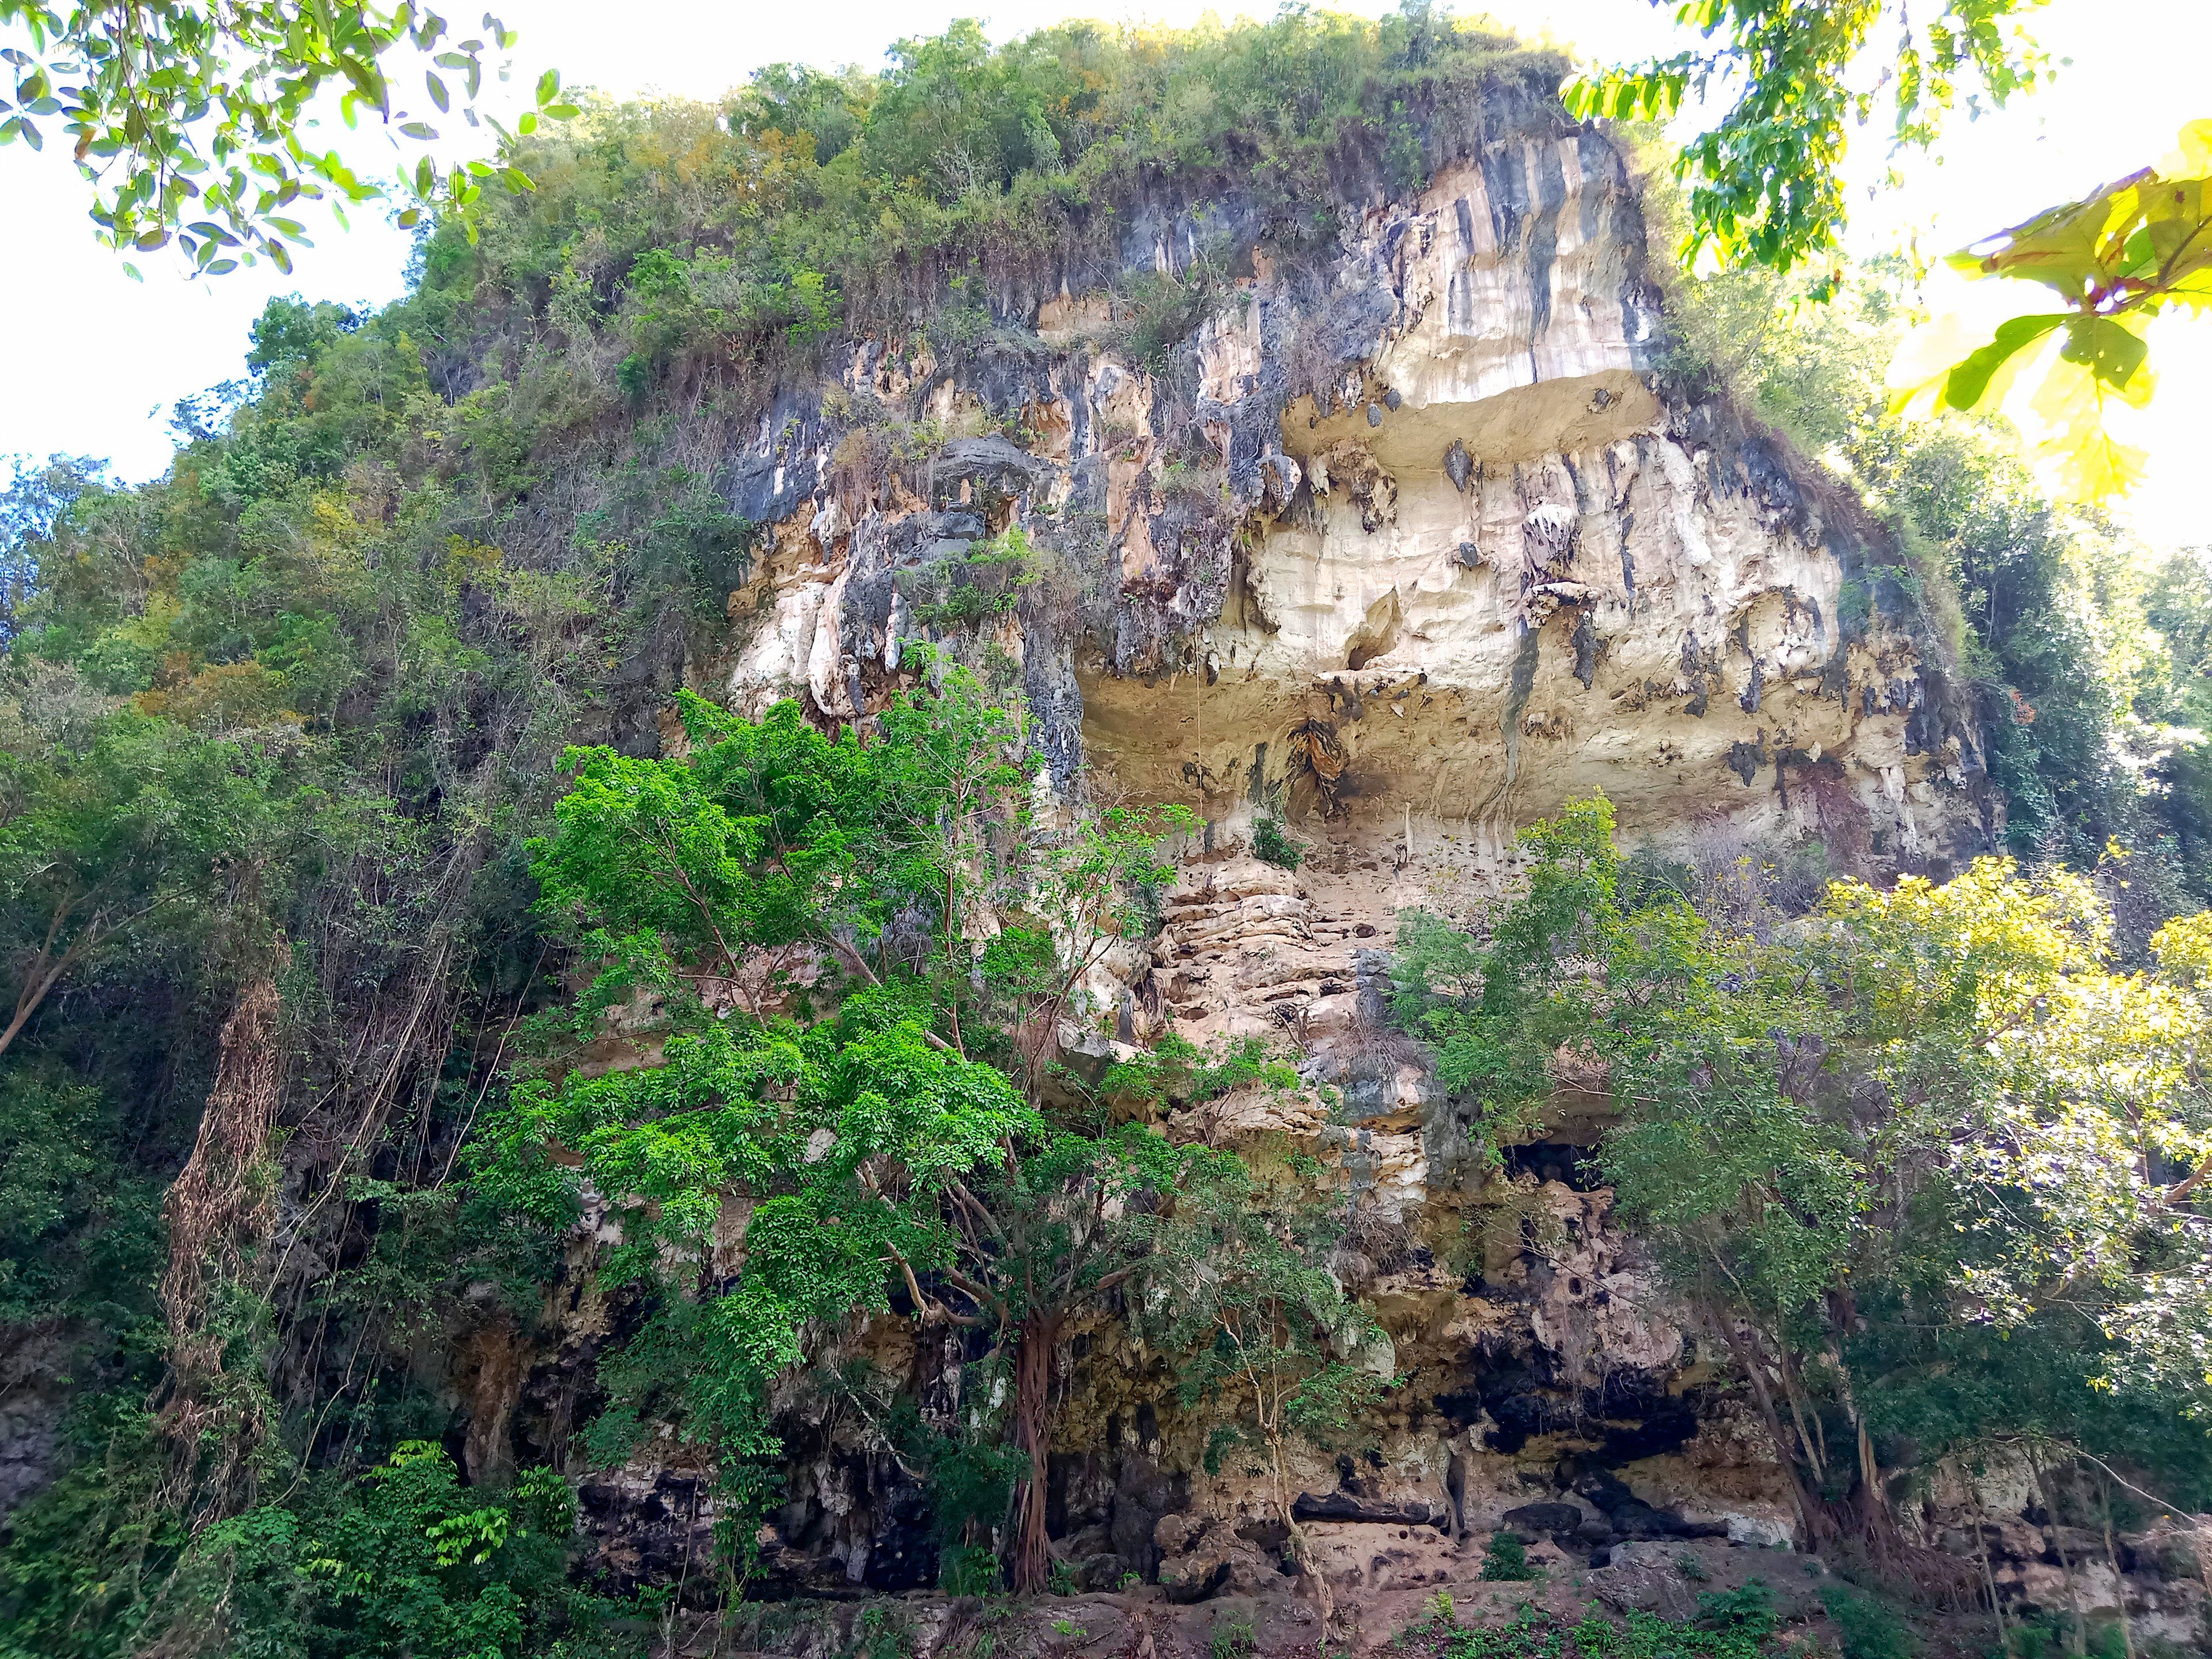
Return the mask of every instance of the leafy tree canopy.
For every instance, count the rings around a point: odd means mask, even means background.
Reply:
[[[2163,1449],[2112,1401],[2212,1419],[2211,1103],[2200,1069],[2211,1025],[2212,915],[2172,921],[2154,937],[2151,972],[2115,971],[2110,913],[2090,881],[2058,872],[2027,881],[2008,860],[1984,860],[1943,884],[1908,876],[1889,891],[1841,881],[1814,912],[1765,943],[1702,917],[1676,892],[1635,876],[1613,847],[1611,809],[1597,799],[1527,831],[1528,883],[1480,939],[1431,918],[1408,927],[1398,1009],[1437,1045],[1440,1079],[1474,1095],[1494,1134],[1527,1135],[1562,1086],[1607,1089],[1621,1116],[1599,1158],[1625,1214],[1657,1245],[1768,1411],[1776,1442],[1798,1459],[1801,1510],[1814,1536],[1849,1523],[1895,1546],[1875,1437],[1911,1429],[1923,1461],[2024,1432],[2124,1452],[2194,1484],[2212,1467],[2201,1433]],[[2012,1333],[2072,1378],[2072,1393],[2039,1383],[2033,1409],[2002,1403],[2014,1352],[1981,1334]]]
[[[1976,111],[1984,99],[1996,108],[2048,76],[2049,66],[2020,22],[2041,0],[1956,0],[1907,14],[1871,0],[1805,6],[1788,0],[1681,0],[1675,21],[1701,35],[1707,45],[1650,62],[1577,78],[1562,89],[1569,110],[1581,118],[1669,119],[1691,92],[1728,104],[1719,120],[1682,146],[1675,169],[1689,184],[1690,219],[1682,250],[1686,264],[1710,248],[1725,267],[1754,264],[1786,272],[1806,262],[1838,266],[1847,207],[1839,173],[1853,125],[1865,127],[1884,105],[1895,147],[1926,149],[1961,100]],[[1885,27],[1897,29],[1894,65],[1871,91],[1860,71]]]
[[[987,1333],[998,1376],[1013,1375],[1009,1426],[1029,1455],[1017,1520],[1016,1583],[1042,1583],[1049,1354],[1067,1316],[1138,1272],[1160,1206],[1206,1159],[1137,1124],[1108,1129],[1087,1109],[1067,1115],[1054,1056],[1063,1018],[1090,1019],[1085,979],[1116,941],[1148,926],[1144,890],[1166,879],[1157,840],[1190,823],[1188,812],[1108,811],[1060,823],[1036,815],[1021,757],[1020,725],[964,670],[951,670],[937,690],[898,697],[868,736],[824,737],[787,703],[753,723],[686,696],[681,707],[691,752],[682,759],[631,759],[603,749],[575,755],[576,783],[534,854],[544,915],[570,927],[599,975],[563,1021],[573,1040],[599,1042],[606,1015],[652,999],[647,1051],[520,1085],[493,1127],[484,1190],[544,1219],[566,1216],[585,1180],[611,1200],[623,1235],[607,1272],[666,1287],[649,1351],[674,1364],[638,1369],[598,1437],[612,1455],[650,1410],[739,1460],[769,1455],[769,1386],[804,1358],[801,1332],[894,1305],[926,1322]]]
[[[1932,11],[1887,7],[1874,0],[1811,7],[1776,0],[1687,0],[1675,15],[1709,44],[1662,58],[1575,79],[1563,92],[1576,115],[1669,119],[1692,91],[1727,105],[1718,120],[1681,147],[1675,172],[1689,182],[1684,262],[1710,250],[1725,269],[1755,264],[1784,273],[1808,262],[1826,266],[1812,297],[1827,299],[1842,282],[1841,236],[1847,216],[1841,175],[1850,127],[1871,122],[1880,101],[1888,105],[1893,151],[1928,148],[1954,107],[2000,107],[2053,72],[2022,23],[2040,0],[1954,0]],[[2092,503],[2124,492],[2140,477],[2145,457],[2106,430],[2107,399],[2142,408],[2154,392],[2144,331],[2150,319],[2170,309],[2202,313],[2212,301],[2212,214],[2205,192],[2212,166],[2212,122],[2184,126],[2176,150],[2157,163],[1978,241],[1950,258],[1965,273],[2029,282],[2053,289],[2059,304],[2009,319],[1985,344],[1969,342],[1954,319],[1926,332],[1898,365],[1899,405],[1996,413],[2016,382],[2035,386],[2021,411],[2036,428],[2036,452],[2065,497]],[[1887,60],[1870,91],[1866,60]],[[1893,58],[1877,44],[1895,30]]]
[[[2020,315],[1999,325],[1992,340],[1915,385],[1909,369],[1895,399],[1900,408],[1926,403],[1959,411],[1999,412],[2015,384],[2034,386],[2027,404],[2043,429],[2036,450],[2055,471],[2063,495],[2092,502],[2122,493],[2141,477],[2146,455],[2112,437],[2104,418],[2108,398],[2142,409],[2156,389],[2145,331],[2152,319],[2170,311],[2202,314],[2212,308],[2212,118],[2189,123],[2170,155],[2079,200],[2061,204],[1951,256],[1951,265],[1975,277],[1998,276],[2049,288],[2061,309]],[[1959,343],[1941,327],[1916,344],[1916,356],[1948,360]]]
[[[268,761],[251,746],[201,736],[131,710],[100,718],[77,741],[49,746],[34,730],[0,733],[0,908],[15,1002],[0,1036],[3,1054],[57,984],[108,951],[139,947],[157,925],[174,936],[190,912],[208,921],[221,911],[210,900],[226,883],[252,884],[277,822]]]
[[[92,216],[102,240],[118,249],[155,250],[173,241],[199,274],[219,275],[264,257],[283,271],[292,269],[290,246],[309,243],[295,204],[324,199],[336,210],[385,197],[387,188],[358,175],[337,153],[308,143],[309,108],[330,90],[348,127],[368,112],[414,144],[439,137],[428,118],[459,110],[471,128],[489,124],[503,150],[541,122],[574,115],[550,71],[538,84],[535,107],[511,135],[476,112],[489,53],[510,49],[517,37],[488,13],[473,36],[409,0],[389,10],[371,3],[253,0],[247,4],[140,6],[113,0],[0,0],[0,27],[14,38],[0,56],[13,69],[12,97],[0,93],[0,141],[43,149],[47,131],[61,134],[95,195]],[[404,225],[441,210],[471,228],[485,182],[517,192],[533,186],[510,159],[458,164],[441,177],[427,154],[398,182],[412,199],[399,215]]]

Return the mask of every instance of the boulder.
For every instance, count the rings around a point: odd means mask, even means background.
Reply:
[[[1239,1534],[1228,1520],[1170,1514],[1159,1522],[1154,1540],[1164,1554],[1157,1578],[1168,1601],[1181,1605],[1200,1601],[1224,1593],[1254,1595],[1280,1582],[1278,1563]]]
[[[1502,1517],[1503,1527],[1514,1532],[1525,1543],[1533,1543],[1542,1538],[1573,1538],[1584,1522],[1584,1515],[1577,1505],[1564,1503],[1537,1503],[1506,1510]]]
[[[1696,1594],[1663,1546],[1647,1542],[1625,1544],[1613,1547],[1607,1565],[1588,1574],[1588,1587],[1607,1606],[1616,1612],[1643,1611],[1677,1622],[1692,1618],[1697,1611]]]

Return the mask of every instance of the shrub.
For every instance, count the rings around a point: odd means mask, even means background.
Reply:
[[[1251,1617],[1245,1615],[1225,1618],[1214,1626],[1209,1642],[1210,1659],[1240,1659],[1256,1651],[1256,1633]]]
[[[917,602],[912,610],[915,621],[926,629],[974,628],[1013,611],[1019,605],[1022,591],[1036,580],[1035,550],[1020,527],[1011,526],[996,537],[971,547],[957,563],[944,565],[930,574],[940,599]]]
[[[1779,1622],[1771,1590],[1763,1579],[1753,1578],[1739,1589],[1702,1594],[1698,1600],[1698,1623],[1706,1629],[1762,1637],[1771,1632]],[[1702,1580],[1707,1576],[1701,1565],[1694,1576],[1686,1571],[1685,1577]],[[1695,1557],[1678,1558],[1678,1565]]]
[[[1258,817],[1254,823],[1252,842],[1255,856],[1265,862],[1291,871],[1295,871],[1302,862],[1308,849],[1304,843],[1291,836],[1279,819],[1270,815]]]
[[[1538,1571],[1528,1562],[1522,1541],[1513,1532],[1502,1530],[1493,1534],[1488,1543],[1480,1577],[1485,1582],[1530,1582],[1539,1577]]]
[[[1000,1589],[1000,1569],[997,1556],[988,1547],[979,1545],[960,1545],[945,1548],[939,1557],[939,1589],[948,1596],[988,1595]]]
[[[1906,1625],[1889,1606],[1843,1583],[1832,1583],[1821,1587],[1820,1598],[1831,1620],[1836,1624],[1843,1659],[1910,1659],[1916,1648]]]

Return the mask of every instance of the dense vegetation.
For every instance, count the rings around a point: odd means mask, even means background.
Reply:
[[[1332,1433],[1383,1381],[1346,1360],[1363,1320],[1322,1269],[1336,1226],[1275,1177],[1173,1146],[1143,1122],[1160,1098],[1297,1083],[1263,1054],[1162,1053],[1102,1080],[1054,1066],[1044,1039],[1063,1013],[1087,1018],[1079,969],[1155,917],[1167,815],[1063,823],[1036,810],[1025,712],[943,659],[883,717],[890,743],[823,735],[787,708],[748,722],[678,692],[732,643],[726,600],[759,552],[713,463],[757,429],[781,377],[858,327],[911,331],[945,358],[1036,345],[999,299],[1062,261],[1113,278],[1122,343],[1163,354],[1203,314],[1195,285],[1113,272],[1115,216],[1164,179],[1195,192],[1231,179],[1291,252],[1325,249],[1347,202],[1422,178],[1459,102],[1497,84],[1547,93],[1559,64],[1413,9],[1378,26],[1317,14],[1174,37],[1066,26],[994,51],[971,25],[900,46],[884,75],[772,70],[723,106],[597,107],[523,154],[538,189],[425,234],[413,293],[377,314],[280,301],[255,327],[244,382],[181,406],[173,471],[132,490],[66,457],[21,472],[0,509],[0,1299],[12,1389],[70,1378],[65,1472],[14,1515],[0,1551],[0,1653],[586,1654],[640,1645],[670,1595],[571,1579],[568,1470],[615,1462],[659,1429],[713,1461],[733,1523],[700,1578],[738,1591],[777,1456],[770,1394],[807,1328],[886,1309],[957,1332],[975,1370],[964,1431],[837,1366],[814,1375],[932,1485],[943,1580],[1038,1585],[1051,1419],[1034,1369],[1066,1320],[1143,1272],[1187,1279],[1155,1335],[1189,1402],[1279,1471],[1288,1439]],[[2110,532],[2051,509],[1991,441],[1910,437],[1882,416],[1871,374],[1892,303],[1870,283],[1841,309],[1776,324],[1755,366],[1685,342],[1680,384],[1718,372],[1856,478],[1891,513],[1932,628],[1988,702],[2022,858],[2097,874],[2126,962],[2212,891],[2212,783],[2194,741],[2212,661],[2212,580],[2185,560],[2145,577]],[[2139,1272],[2088,1311],[2036,1306],[2039,1265],[1994,1237],[1976,1293],[2067,1358],[2025,1416],[1997,1322],[1846,1324],[1834,1366],[1802,1379],[1808,1411],[1835,1417],[1837,1379],[1895,1365],[1858,1407],[1889,1468],[2028,1434],[2200,1490],[2199,1450],[2157,1340],[2181,1316],[2125,1326]],[[1553,831],[1595,885],[1562,908],[1537,891],[1498,937],[1524,962],[1597,925],[1609,972],[1656,974],[1680,1028],[1592,1027],[1672,1079],[1752,1015],[1715,988],[1762,965],[1773,918],[1631,895],[1594,814]],[[504,1329],[538,1330],[568,1225],[600,1194],[622,1240],[592,1283],[629,1311],[577,1396],[572,1444],[477,1444],[422,1361]],[[1560,987],[1528,981],[1515,1037],[1420,980],[1407,1007],[1506,1127]],[[2046,913],[1988,872],[1955,894],[2020,910],[1991,971],[2112,986],[2086,888]],[[1817,1267],[1859,1266],[1871,1150],[1759,1096],[1835,1193]],[[1919,1248],[1867,1270],[1864,1309],[1956,1293]],[[1632,1204],[1668,1228],[1662,1143],[1626,1139],[1609,1154]],[[1773,1341],[1823,1319],[1816,1273],[1753,1310]],[[1802,1010],[1807,1032],[1855,1054],[1880,1036],[1851,1003]],[[1956,927],[1917,890],[1925,915],[1901,920],[1879,895],[1835,898],[1839,924]],[[603,1073],[603,1016],[657,1048],[659,1066]],[[1810,1469],[1808,1504],[1867,1507],[1850,1459]],[[2197,1018],[2167,932],[2143,995]],[[1707,313],[1769,325],[1778,295],[1741,287],[1702,295]],[[2159,1156],[2179,1159],[2204,1130],[2178,1088]],[[856,410],[885,465],[929,435]],[[2017,1086],[1976,1075],[1966,1111],[2027,1110]],[[1972,1042],[1981,1010],[1962,994],[1928,1034]],[[1742,1206],[1702,1186],[1691,1218],[1727,1230]],[[2172,1267],[2107,1216],[2136,1267]],[[968,920],[1000,924],[971,958]]]
[[[1381,26],[1324,15],[1178,37],[1068,27],[993,52],[973,25],[901,46],[884,75],[769,70],[725,106],[604,107],[526,146],[537,190],[425,234],[412,294],[375,314],[281,301],[255,326],[244,380],[179,405],[179,459],[160,483],[120,490],[70,458],[20,470],[5,501],[3,761],[7,1028],[0,1039],[0,1309],[28,1377],[72,1376],[71,1473],[12,1522],[0,1593],[9,1652],[218,1645],[244,1620],[277,1651],[457,1650],[459,1620],[482,1651],[564,1642],[573,1609],[523,1516],[542,1489],[460,1509],[449,1455],[403,1449],[446,1435],[451,1414],[419,1381],[415,1354],[501,1316],[532,1324],[557,1263],[551,1202],[473,1174],[483,1128],[584,1102],[506,1090],[513,1071],[559,1073],[566,973],[605,949],[574,915],[546,908],[528,843],[552,827],[570,743],[652,751],[670,690],[730,638],[723,600],[750,566],[752,537],[705,462],[750,432],[782,370],[864,323],[920,327],[940,353],[991,349],[1001,330],[988,293],[1047,258],[1111,248],[1116,206],[1154,181],[1237,178],[1295,245],[1325,241],[1339,201],[1382,165],[1404,183],[1422,169],[1432,112],[1504,75],[1548,86],[1556,61],[1415,12]],[[609,1364],[603,1449],[648,1407],[744,1436],[742,1378],[706,1401],[650,1363],[685,1332],[648,1326],[632,1369]],[[383,1527],[430,1542],[404,1593],[374,1595],[385,1626],[363,1623],[335,1535]],[[1024,1182],[1065,1181],[1066,1160],[1126,1156],[1093,1128],[987,1176],[1017,1208]],[[1002,1071],[1018,1031],[962,1073],[1024,1123],[1041,1080]],[[841,1015],[839,1042],[935,1048],[866,998]],[[1197,319],[1186,295],[1132,292],[1131,316],[1164,342]],[[1052,1306],[1006,1300],[991,1316],[1012,1329]],[[1036,975],[1004,944],[1016,1002]],[[1094,1263],[1067,1281],[1073,1296],[1113,1269]],[[927,975],[908,1012],[930,1025]]]
[[[2111,915],[2088,880],[2058,870],[2027,883],[2009,861],[1986,858],[1943,884],[1907,876],[1890,891],[1838,881],[1809,915],[1764,929],[1698,910],[1694,871],[1615,851],[1609,806],[1593,799],[1524,833],[1533,861],[1527,888],[1476,934],[1415,912],[1401,925],[1399,1016],[1432,1044],[1442,1079],[1471,1097],[1494,1135],[1517,1139],[1540,1119],[1564,1048],[1601,1066],[1621,1115],[1597,1158],[1621,1211],[1658,1249],[1709,1333],[1728,1347],[1791,1468],[1805,1534],[1903,1559],[1892,1470],[1926,1475],[1951,1459],[2020,1448],[2062,1467],[2077,1453],[2155,1476],[2178,1503],[2202,1504],[2212,1478],[2212,1438],[2181,1425],[2212,1416],[2203,1349],[2212,1324],[2212,1230],[2199,1191],[2212,1166],[2212,1108],[2198,1073],[2212,1011],[2203,1000],[2212,914],[2169,922],[2150,939],[2151,973],[2113,971]]]

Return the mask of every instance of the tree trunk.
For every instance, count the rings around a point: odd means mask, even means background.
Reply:
[[[1817,1414],[1809,1410],[1804,1400],[1800,1381],[1786,1352],[1779,1354],[1778,1369],[1784,1394],[1807,1461],[1819,1480],[1825,1483],[1827,1474],[1825,1439],[1819,1428]]]
[[[2128,1612],[2128,1583],[2118,1558],[2113,1528],[2109,1480],[2100,1476],[2100,1484],[2102,1504],[2103,1535],[2110,1565],[2114,1576],[2121,1635],[2125,1659],[2136,1659]]]
[[[2060,1561],[2072,1619],[2072,1627],[2069,1650],[2078,1657],[2086,1653],[2086,1626],[2072,1561],[2061,1534],[2061,1515],[2056,1501],[2057,1486],[2037,1459],[2030,1455],[2030,1470],[2041,1495],[2050,1520],[2050,1541]]]
[[[1311,1540],[1295,1516],[1283,1437],[1279,1433],[1268,1436],[1278,1505],[1286,1528],[1288,1546],[1300,1579],[1315,1602],[1324,1646],[1328,1640],[1334,1609],[1333,1595],[1312,1547]]]
[[[1854,1416],[1861,1489],[1861,1515],[1865,1536],[1878,1559],[1893,1561],[1901,1559],[1905,1540],[1881,1482],[1880,1470],[1867,1427]]]
[[[1029,1452],[1030,1471],[1017,1490],[1012,1548],[1012,1587],[1017,1594],[1042,1594],[1049,1586],[1050,1560],[1046,1522],[1049,1438],[1049,1397],[1053,1353],[1061,1321],[1057,1315],[1034,1316],[1022,1325],[1016,1355],[1015,1444]]]
[[[1754,1353],[1747,1349],[1737,1334],[1725,1308],[1705,1307],[1705,1321],[1727,1346],[1739,1371],[1745,1376],[1790,1485],[1790,1490],[1809,1547],[1818,1551],[1834,1536],[1835,1527],[1820,1498],[1807,1490],[1798,1461],[1788,1452],[1789,1442],[1770,1389]]]
[[[1838,1395],[1855,1437],[1859,1488],[1859,1513],[1863,1536],[1877,1559],[1894,1563],[1901,1559],[1905,1541],[1888,1501],[1868,1429],[1858,1409],[1850,1376],[1836,1340],[1831,1335],[1825,1354],[1835,1371]],[[1854,1304],[1838,1293],[1831,1293],[1832,1320],[1844,1330],[1850,1329],[1856,1318]]]
[[[2008,1656],[2014,1652],[2010,1628],[1995,1580],[1988,1550],[1986,1513],[1977,1479],[1969,1473],[1966,1477],[1968,1490],[1972,1498],[1978,1553],[1986,1590],[2000,1637],[1999,1653]]]
[[[82,938],[72,943],[60,959],[48,965],[43,952],[28,973],[12,1018],[0,1034],[0,1053],[3,1054],[43,1002],[44,999],[72,964],[83,944]]]

